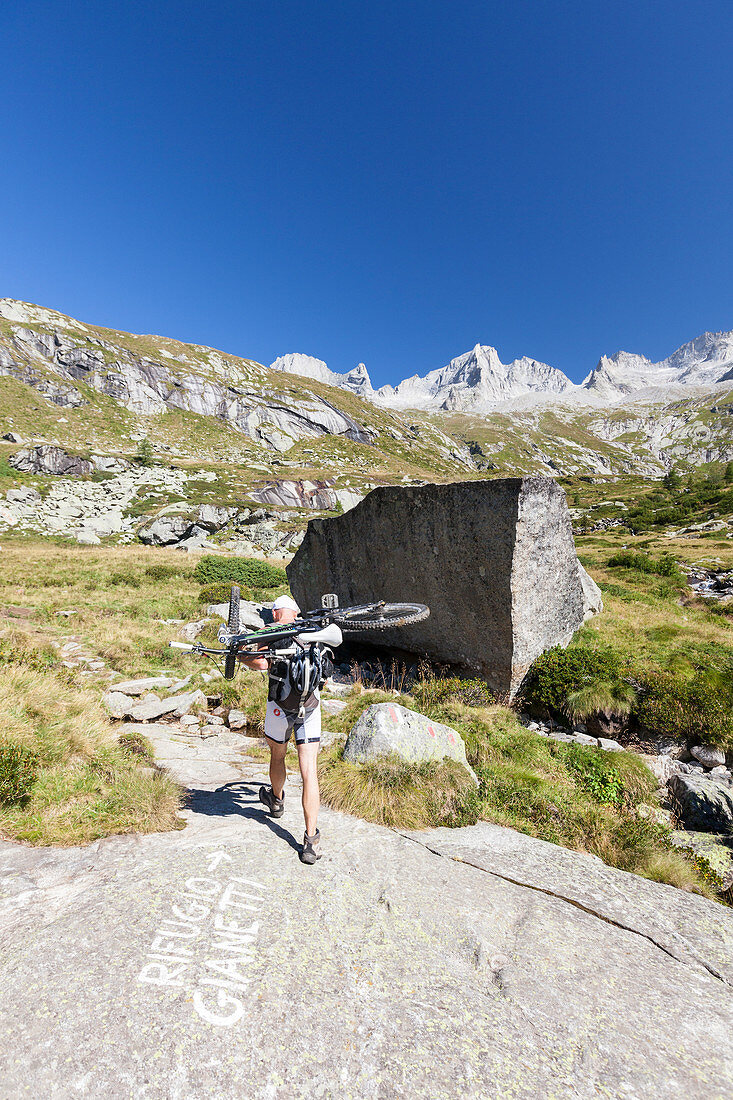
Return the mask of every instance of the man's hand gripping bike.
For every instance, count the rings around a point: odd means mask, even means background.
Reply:
[[[217,636],[222,648],[213,648],[197,643],[171,642],[171,647],[186,650],[192,653],[224,658],[224,677],[230,680],[234,677],[237,665],[237,656],[246,655],[266,657],[282,653],[293,645],[321,644],[335,646],[341,643],[341,634],[355,634],[367,631],[392,629],[419,622],[427,618],[431,612],[426,605],[414,603],[393,603],[381,602],[339,608],[337,594],[323,595],[321,608],[303,613],[293,623],[277,624],[254,631],[243,632],[240,628],[240,591],[238,586],[232,586],[227,624],[220,627]]]

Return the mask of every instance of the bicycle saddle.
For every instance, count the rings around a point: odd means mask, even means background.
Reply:
[[[320,643],[329,646],[335,647],[341,645],[343,638],[342,632],[337,624],[333,623],[320,630],[302,633],[297,635],[298,643],[305,644]]]

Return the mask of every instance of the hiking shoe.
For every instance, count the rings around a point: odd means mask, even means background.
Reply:
[[[320,845],[320,832],[318,829],[314,836],[309,836],[306,831],[304,835],[303,847],[300,855],[300,859],[303,863],[312,865],[321,858]]]
[[[271,787],[261,786],[259,792],[259,799],[267,808],[273,818],[282,818],[284,811],[284,798],[276,798]]]

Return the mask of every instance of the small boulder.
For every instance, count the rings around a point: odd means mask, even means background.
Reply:
[[[676,811],[687,828],[704,832],[729,835],[733,835],[733,792],[726,786],[708,777],[693,773],[672,775],[668,787]]]
[[[587,746],[598,747],[598,738],[581,732],[574,732],[571,737],[571,738],[574,743]]]
[[[231,730],[238,730],[246,728],[247,724],[247,717],[245,713],[237,709],[230,709],[227,718],[227,724]]]
[[[189,623],[180,629],[180,635],[188,642],[193,642],[198,635],[207,625],[211,621],[208,618]]]
[[[202,504],[199,508],[197,516],[197,523],[199,528],[203,528],[210,532],[217,532],[227,524],[229,520],[236,510],[209,504]]]
[[[111,690],[104,695],[103,700],[103,704],[112,718],[121,719],[129,715],[135,705],[134,699],[117,690]]]
[[[624,751],[623,746],[618,741],[600,736],[598,739],[599,746],[606,751]]]
[[[364,763],[377,757],[394,754],[412,763],[421,763],[427,761],[440,761],[446,758],[456,760],[474,775],[466,759],[465,746],[461,737],[455,730],[395,703],[379,703],[367,707],[349,734],[344,750],[344,758],[353,763]]]
[[[74,534],[75,541],[80,545],[96,546],[101,544],[101,540],[98,534],[90,528],[82,528],[77,530]]]
[[[725,766],[725,753],[719,749],[709,745],[695,745],[690,750],[691,755],[703,765],[707,770],[717,766]]]
[[[221,726],[225,725],[223,717],[219,715],[213,714],[209,714],[205,716],[207,724],[213,726]]]
[[[136,722],[143,722],[152,721],[166,714],[173,712],[177,705],[176,699],[171,699],[161,700],[154,696],[148,696],[130,709],[129,716]]]
[[[112,690],[117,693],[122,693],[129,696],[141,696],[146,693],[161,688],[169,688],[173,682],[170,677],[164,676],[150,677],[126,681],[114,684]]]
[[[190,712],[194,707],[205,708],[207,704],[207,700],[205,695],[199,688],[194,691],[177,696],[172,699],[176,704],[174,715],[177,717],[182,717]]]
[[[344,710],[348,705],[347,701],[336,699],[322,699],[321,704],[321,708],[323,713],[330,716],[337,714]]]
[[[190,520],[182,516],[169,515],[159,517],[138,532],[138,536],[143,543],[151,545],[168,545],[180,542],[187,534],[192,525]]]
[[[606,711],[598,711],[588,716],[586,720],[587,732],[599,738],[614,738],[628,729],[629,723],[629,717],[625,715],[620,715]]]

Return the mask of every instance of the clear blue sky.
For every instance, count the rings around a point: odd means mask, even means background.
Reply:
[[[660,358],[704,330],[733,329],[732,99],[733,3],[729,0],[484,0],[480,2],[287,0],[145,0],[4,0],[0,46],[3,166],[0,176],[0,294],[38,302],[99,324],[204,343],[269,363],[278,353],[301,351],[321,357],[338,371],[365,360],[377,384],[438,367],[478,342],[496,345],[504,361],[524,353],[550,363],[579,380],[603,354],[622,348]]]

